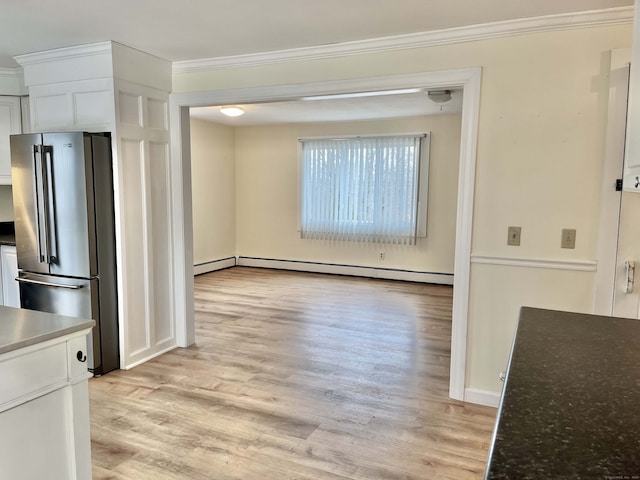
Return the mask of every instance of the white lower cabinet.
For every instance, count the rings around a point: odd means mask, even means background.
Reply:
[[[78,351],[86,353],[86,331],[80,336],[47,342],[40,349],[38,345],[0,355],[0,371],[5,379],[12,378],[17,381],[0,387],[0,478],[23,480],[57,479],[64,480],[91,480],[91,464],[88,385],[86,364],[78,361]]]
[[[14,279],[18,276],[17,255],[15,246],[2,245],[0,248],[0,268],[2,287],[2,304],[6,306],[15,307],[20,307],[20,295],[18,282]]]

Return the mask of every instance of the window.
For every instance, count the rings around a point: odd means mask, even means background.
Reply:
[[[416,237],[426,235],[426,202],[428,166],[428,134],[344,138],[338,139],[302,139],[301,218],[301,238],[358,241],[412,245],[416,243]]]

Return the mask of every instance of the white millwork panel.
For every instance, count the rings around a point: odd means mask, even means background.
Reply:
[[[21,115],[20,98],[16,96],[0,96],[0,184],[6,185],[11,183],[11,167],[9,137],[10,134],[18,134],[22,132],[21,123]]]
[[[170,259],[172,258],[170,213],[170,197],[166,194],[170,191],[169,158],[169,147],[168,142],[156,142],[152,141],[149,145],[150,151],[150,161],[149,168],[150,180],[149,184],[151,201],[150,206],[151,226],[154,236],[154,241],[150,248],[153,253],[150,257],[152,274],[151,278],[154,283],[154,316],[156,341],[161,343],[173,340],[175,336],[173,323],[171,319],[172,306],[171,295],[173,288]]]
[[[114,123],[114,111],[113,82],[110,78],[50,85],[41,85],[30,87],[30,101],[31,127],[34,132],[47,131],[72,131],[76,130],[93,131],[112,131]]]
[[[122,361],[127,366],[133,366],[175,346],[175,328],[173,320],[173,301],[171,232],[169,168],[168,92],[123,81],[116,80],[116,97],[119,169],[122,202],[121,209],[124,239],[122,255],[124,289],[134,288],[146,295],[134,297],[129,296],[123,306],[127,318],[138,320],[128,322],[123,332]]]

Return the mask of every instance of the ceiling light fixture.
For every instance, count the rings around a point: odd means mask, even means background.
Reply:
[[[326,100],[337,99],[342,99],[377,96],[417,93],[423,90],[419,88],[409,88],[407,89],[402,89],[378,91],[362,92],[335,94],[302,97],[301,100],[306,101]]]
[[[451,90],[432,90],[427,92],[428,99],[435,103],[439,104],[443,104],[448,102],[452,99]]]
[[[238,106],[224,106],[220,108],[220,112],[225,115],[231,117],[235,117],[243,115],[245,113],[244,109]]]

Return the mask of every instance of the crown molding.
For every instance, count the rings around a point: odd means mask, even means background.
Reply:
[[[505,21],[424,32],[327,45],[258,53],[173,62],[173,74],[181,74],[228,68],[246,67],[289,62],[331,58],[360,54],[405,49],[429,47],[549,31],[585,28],[633,23],[634,6],[579,12]]]
[[[24,73],[22,67],[0,67],[0,95],[23,95],[27,93],[26,87],[24,84]]]
[[[106,41],[95,43],[69,47],[65,47],[46,51],[16,56],[14,60],[23,67],[43,63],[57,61],[65,59],[72,59],[98,55],[111,54],[113,46],[113,41]]]
[[[20,79],[22,76],[22,68],[18,67],[0,67],[0,78],[11,79]]]

